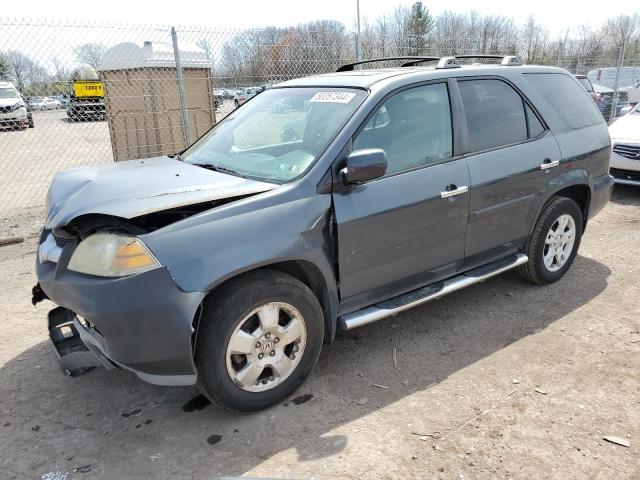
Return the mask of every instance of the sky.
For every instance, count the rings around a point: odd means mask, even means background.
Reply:
[[[130,0],[104,0],[92,3],[90,9],[74,8],[75,1],[55,2],[48,0],[31,0],[27,2],[11,1],[3,2],[0,17],[23,17],[115,22],[216,26],[237,29],[270,25],[283,26],[319,19],[334,19],[340,21],[350,28],[354,26],[356,17],[356,0],[244,0],[240,2],[232,2],[193,0],[150,2]],[[449,10],[462,13],[475,9],[482,13],[509,15],[522,24],[529,15],[534,15],[539,22],[547,26],[552,36],[564,35],[567,28],[575,28],[582,24],[599,25],[608,15],[629,14],[639,9],[637,2],[630,0],[608,0],[605,8],[591,8],[588,1],[542,0],[529,1],[515,0],[491,0],[480,3],[476,0],[460,0],[434,1],[422,0],[434,15]],[[397,5],[410,6],[414,0],[360,0],[361,16],[372,20],[381,15],[391,13]],[[86,12],[96,12],[94,17]],[[76,0],[78,5],[85,3]]]

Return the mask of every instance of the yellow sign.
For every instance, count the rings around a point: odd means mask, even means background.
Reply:
[[[103,84],[100,82],[75,82],[74,87],[75,97],[103,97],[104,95]]]

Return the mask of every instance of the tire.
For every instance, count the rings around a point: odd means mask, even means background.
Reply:
[[[524,252],[529,258],[528,262],[519,267],[517,271],[524,279],[536,284],[548,284],[558,281],[571,267],[579,248],[583,231],[583,214],[579,206],[574,200],[564,197],[553,197],[544,209],[538,220],[531,236],[525,247]],[[569,244],[570,233],[573,228],[573,243]],[[563,228],[560,222],[567,219],[568,225]],[[546,263],[545,258],[552,259],[551,264]],[[554,246],[558,247],[555,251],[560,253],[554,254]],[[549,234],[550,244],[546,243]]]
[[[214,403],[227,410],[244,411],[260,410],[274,405],[285,399],[300,386],[317,361],[323,344],[324,330],[323,313],[317,298],[307,286],[292,276],[273,270],[258,270],[233,279],[218,289],[205,300],[196,341],[195,360],[198,376],[198,384],[203,393]],[[247,341],[238,350],[247,350],[249,354],[231,354],[230,340],[241,338]],[[269,328],[267,321],[263,322],[257,310],[261,312],[279,312],[265,318],[277,319],[273,328]],[[280,366],[274,369],[261,366],[269,363]],[[294,331],[304,332],[304,336],[294,337]],[[289,341],[293,338],[298,338],[298,343]],[[249,378],[244,385],[240,379]],[[302,354],[295,355],[302,349]]]
[[[234,100],[234,104],[236,109],[239,108],[239,102],[236,100]]]

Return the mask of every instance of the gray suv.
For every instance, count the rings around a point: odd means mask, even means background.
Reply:
[[[608,203],[614,180],[608,175],[610,142],[606,124],[588,94],[568,72],[557,68],[521,65],[516,57],[499,58],[496,65],[461,65],[457,58],[400,57],[401,67],[363,70],[350,63],[334,73],[288,81],[264,91],[233,112],[181,154],[59,172],[50,187],[36,265],[38,282],[33,291],[33,303],[47,298],[59,306],[48,313],[50,335],[64,371],[73,376],[97,366],[128,369],[147,382],[162,385],[198,385],[209,399],[227,408],[246,411],[268,407],[290,395],[311,371],[324,343],[332,343],[338,329],[348,330],[389,316],[514,268],[532,283],[546,284],[560,280],[574,261],[586,223]]]

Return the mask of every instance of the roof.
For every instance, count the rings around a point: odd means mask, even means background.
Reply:
[[[99,66],[99,71],[121,70],[150,67],[175,67],[175,59],[172,45],[167,43],[145,41],[142,46],[131,42],[120,43],[110,48],[105,54]],[[180,45],[180,60],[183,68],[211,68],[211,62],[204,51],[196,45],[183,42]]]
[[[367,88],[378,82],[394,77],[406,76],[411,78],[418,77],[425,80],[461,75],[498,75],[510,71],[519,71],[525,73],[568,73],[562,68],[530,65],[514,66],[504,66],[497,64],[472,64],[470,65],[463,65],[459,68],[437,69],[433,66],[418,66],[374,69],[370,69],[328,73],[299,78],[279,83],[277,87],[308,86],[346,87]]]

